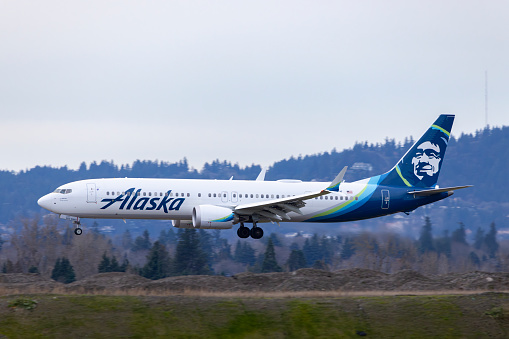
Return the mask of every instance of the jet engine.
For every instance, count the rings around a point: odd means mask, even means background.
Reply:
[[[223,207],[212,205],[200,205],[193,208],[192,221],[194,228],[205,229],[228,229],[232,228],[235,220],[235,216],[231,209]]]

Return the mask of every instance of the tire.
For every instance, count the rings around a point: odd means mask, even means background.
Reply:
[[[251,237],[254,239],[259,239],[263,237],[264,233],[262,228],[258,227],[253,227],[251,230]]]
[[[244,239],[249,237],[251,232],[250,233],[250,229],[246,227],[239,227],[238,231],[237,229],[237,234],[239,237]]]

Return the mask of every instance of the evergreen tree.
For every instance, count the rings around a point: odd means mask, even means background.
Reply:
[[[420,253],[422,254],[428,252],[435,251],[435,248],[433,244],[432,227],[432,225],[429,217],[425,217],[425,224],[422,228],[420,236],[418,240],[418,248]]]
[[[468,245],[466,239],[466,235],[465,226],[463,222],[460,222],[460,227],[457,229],[453,231],[451,238],[451,242],[454,242],[466,245]]]
[[[278,264],[276,260],[275,252],[273,243],[271,238],[269,238],[262,265],[261,270],[262,273],[275,272],[282,272],[282,269]]]
[[[317,260],[313,263],[312,268],[315,269],[324,270],[328,270],[326,266],[326,265],[323,260]]]
[[[471,251],[469,255],[470,262],[478,268],[480,265],[480,260],[478,256],[475,252]]]
[[[134,244],[132,248],[132,251],[149,250],[151,247],[151,243],[149,238],[149,234],[148,230],[144,230],[143,235],[141,236],[136,237]]]
[[[221,238],[216,246],[218,247],[216,258],[217,261],[232,259],[231,250],[231,246],[228,242],[227,239],[223,239]]]
[[[167,230],[162,230],[159,236],[158,241],[166,246],[170,246],[176,244],[177,240],[177,237],[173,229],[171,228]]]
[[[102,258],[102,259],[98,267],[98,272],[100,273],[113,272],[125,272],[126,268],[127,265],[121,267],[118,262],[115,256],[112,256],[112,258],[108,257],[105,251],[102,257]]]
[[[122,243],[122,247],[127,249],[131,249],[133,245],[133,242],[131,232],[128,230],[127,230],[123,233],[121,243]]]
[[[107,257],[106,252],[104,252],[102,258],[101,262],[99,264],[98,268],[98,272],[100,273],[111,272],[109,271],[110,265],[110,260],[108,256]]]
[[[486,249],[490,258],[495,258],[496,254],[497,250],[498,252],[499,245],[496,239],[497,231],[496,227],[494,222],[492,222],[490,226],[490,228],[489,232],[485,235],[484,242]]]
[[[242,241],[238,240],[236,244],[236,245],[234,253],[234,260],[239,263],[246,264],[251,266],[255,264],[256,260],[256,258],[255,251],[247,241]]]
[[[451,237],[449,237],[449,231],[444,229],[444,233],[443,237],[436,239],[436,248],[437,252],[441,254],[445,254],[446,256],[450,257],[451,253]]]
[[[307,266],[304,254],[305,253],[301,250],[292,250],[286,264],[288,268],[289,271],[294,271]]]
[[[63,257],[64,258],[58,258],[52,271],[51,278],[56,281],[66,284],[70,283],[75,281],[75,273],[73,267],[70,262],[67,258]]]
[[[198,233],[200,245],[200,247],[203,252],[206,256],[207,260],[207,262],[211,262],[213,257],[214,252],[212,242],[212,238],[210,234],[210,233],[205,230],[200,229]]]
[[[342,260],[347,260],[354,255],[356,251],[356,247],[354,242],[352,238],[349,237],[345,238],[345,239],[342,247],[340,256]]]
[[[194,229],[181,229],[178,233],[178,240],[173,267],[173,274],[178,275],[204,275],[212,273],[206,255],[201,248],[198,232]]]
[[[157,240],[153,245],[147,257],[147,262],[145,266],[140,270],[140,275],[146,278],[154,280],[161,279],[169,276],[171,271],[171,264],[170,257],[164,245]]]
[[[122,270],[115,256],[112,256],[111,260],[110,261],[110,266],[109,268],[110,272],[125,272],[125,270]]]
[[[318,234],[315,233],[311,238],[306,238],[304,245],[302,250],[305,256],[306,261],[310,264],[313,263],[317,260],[319,260],[323,258],[323,257],[320,245]]]
[[[2,269],[2,273],[15,273],[15,270],[13,262],[9,259],[8,258],[6,262],[4,262]]]
[[[478,250],[481,249],[482,246],[484,242],[484,230],[479,227],[478,226],[474,239],[474,248]]]
[[[40,273],[38,267],[34,266],[32,266],[28,269],[28,273],[33,273],[38,274]]]

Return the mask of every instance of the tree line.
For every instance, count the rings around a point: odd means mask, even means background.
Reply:
[[[12,234],[11,238],[0,243],[0,265],[2,273],[36,273],[66,283],[99,273],[112,272],[126,272],[153,279],[182,275],[231,275],[246,271],[255,272],[274,272],[291,271],[308,267],[327,270],[357,267],[392,273],[405,269],[412,269],[424,274],[438,274],[476,270],[493,271],[509,271],[509,247],[497,239],[497,228],[494,222],[485,228],[479,226],[475,234],[469,236],[464,223],[458,223],[451,233],[444,231],[441,236],[434,236],[432,220],[428,217],[424,220],[419,236],[414,239],[394,233],[377,233],[365,232],[344,234],[331,236],[315,234],[308,236],[300,234],[289,239],[273,233],[259,241],[237,240],[232,243],[221,237],[221,232],[190,229],[180,229],[175,231],[171,228],[162,230],[157,238],[152,238],[147,230],[133,238],[129,230],[118,236],[110,237],[95,231],[86,232],[80,236],[75,236],[69,224],[49,215],[41,221],[37,219],[22,219],[17,221],[18,233]]]

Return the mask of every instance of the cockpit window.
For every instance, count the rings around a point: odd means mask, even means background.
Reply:
[[[53,192],[55,193],[64,194],[68,194],[72,193],[72,189],[57,189]]]

